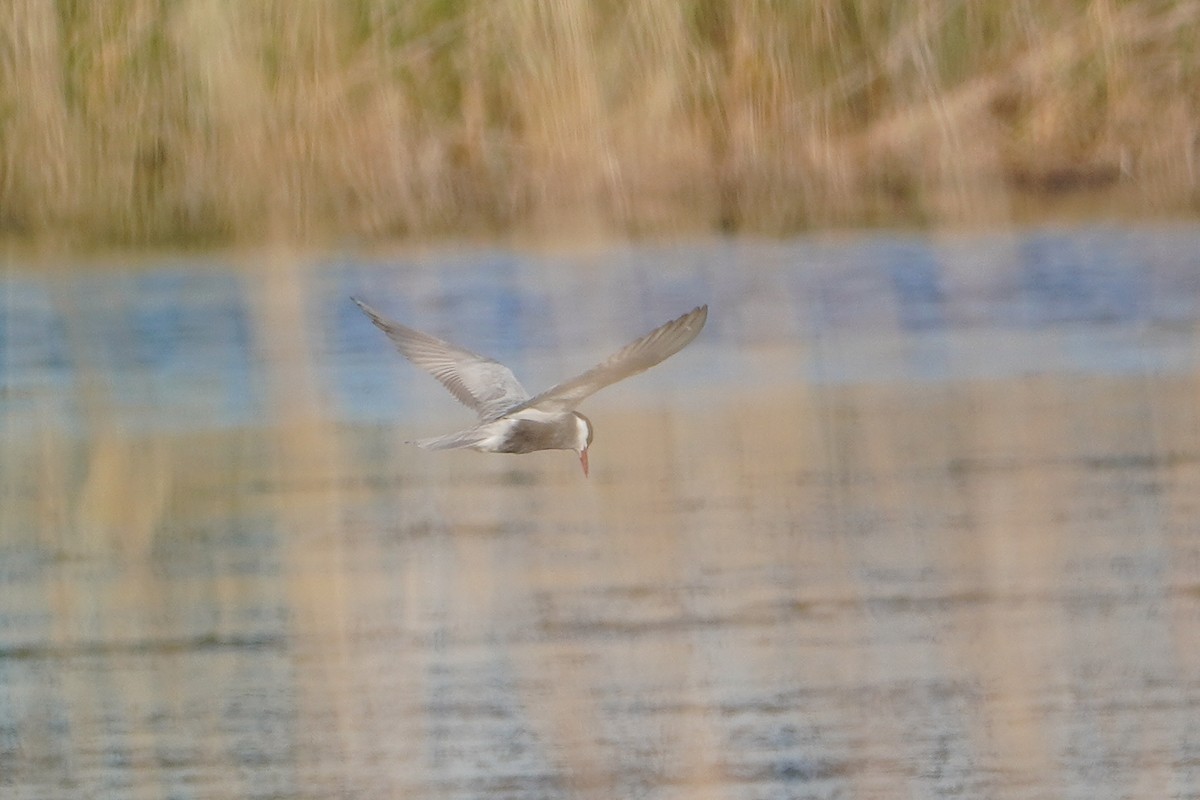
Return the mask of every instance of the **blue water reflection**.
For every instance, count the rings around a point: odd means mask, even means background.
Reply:
[[[317,259],[300,265],[292,277],[304,287],[307,321],[302,332],[336,415],[351,421],[381,421],[410,410],[416,374],[408,370],[347,298],[360,295],[389,315],[508,363],[533,391],[593,362],[628,339],[703,301],[714,307],[709,328],[697,346],[707,352],[702,362],[668,376],[651,373],[639,385],[744,385],[796,381],[843,383],[895,378],[934,381],[1059,371],[1114,373],[1188,370],[1195,363],[1190,323],[1200,317],[1200,232],[1184,228],[1089,228],[939,238],[902,234],[773,242],[717,240],[701,244],[626,246],[591,254],[542,254],[486,249],[378,258]],[[9,419],[48,413],[75,427],[81,412],[66,399],[82,381],[99,390],[116,415],[135,428],[239,426],[254,423],[265,413],[260,375],[263,339],[255,318],[272,291],[259,275],[240,266],[177,259],[161,269],[82,271],[41,278],[14,265],[3,279],[0,310],[0,378]],[[792,347],[794,365],[756,366],[755,352]]]

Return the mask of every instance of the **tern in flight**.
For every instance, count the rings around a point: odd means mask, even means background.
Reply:
[[[653,367],[691,343],[705,326],[708,305],[702,305],[640,337],[594,367],[531,397],[508,368],[496,361],[388,319],[357,298],[351,298],[388,337],[403,356],[438,380],[455,398],[478,414],[478,423],[458,432],[417,441],[418,446],[432,450],[468,448],[480,451],[521,454],[550,449],[571,450],[578,454],[585,477],[589,474],[588,449],[594,436],[591,420],[575,410],[583,400],[607,386]]]

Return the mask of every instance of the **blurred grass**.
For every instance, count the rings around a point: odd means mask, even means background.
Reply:
[[[560,2],[420,0],[329,1],[137,0],[11,0],[0,7],[0,233],[11,238],[109,244],[306,241],[328,237],[423,237],[520,232],[643,234],[714,230],[780,233],[816,226],[892,223],[947,224],[1002,221],[1091,198],[1102,207],[1138,213],[1196,213],[1200,202],[1200,1],[1087,0],[1002,2],[865,0],[742,3],[735,0],[564,0]]]

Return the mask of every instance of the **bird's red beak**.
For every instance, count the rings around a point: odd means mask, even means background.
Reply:
[[[586,448],[580,452],[580,461],[585,477],[587,477],[589,473],[588,452]]]

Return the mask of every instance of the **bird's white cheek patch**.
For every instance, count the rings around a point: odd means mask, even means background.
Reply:
[[[581,418],[576,415],[577,437],[577,445],[576,449],[582,451],[588,447],[588,424]]]

